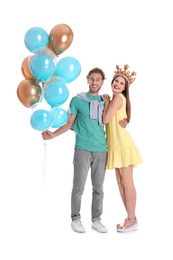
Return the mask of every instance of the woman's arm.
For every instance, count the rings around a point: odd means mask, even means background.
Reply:
[[[122,107],[123,103],[122,97],[121,96],[117,94],[118,95],[115,95],[109,105],[108,103],[109,102],[105,100],[105,108],[103,113],[103,117],[102,119],[104,124],[107,124],[111,119],[116,112],[118,110]]]

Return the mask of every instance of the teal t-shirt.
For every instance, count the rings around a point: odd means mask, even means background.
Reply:
[[[73,97],[70,103],[70,114],[78,115],[77,116],[74,125],[74,130],[76,134],[75,148],[77,148],[89,151],[98,152],[103,152],[107,151],[107,147],[106,138],[104,127],[100,126],[99,123],[98,118],[96,119],[90,119],[90,103],[81,99],[77,97]],[[101,96],[93,96],[88,93],[86,93],[87,98],[91,100],[93,100],[102,101],[102,100]]]

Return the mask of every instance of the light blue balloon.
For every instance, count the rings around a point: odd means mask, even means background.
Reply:
[[[48,80],[54,73],[56,69],[56,65],[51,57],[48,56],[44,54],[37,54],[39,55],[35,55],[30,61],[29,64],[29,68],[31,72],[35,79],[36,79],[40,82],[44,82]]]
[[[42,84],[44,89],[49,85],[54,82],[56,82],[57,84],[57,82],[65,84],[67,84],[67,81],[64,79],[60,77],[55,76],[53,75],[50,79]]]
[[[72,57],[65,57],[58,61],[56,65],[55,75],[63,78],[69,83],[73,81],[80,75],[81,71],[81,67],[80,63],[76,58]]]
[[[59,107],[53,107],[54,117],[54,121],[52,125],[53,128],[57,128],[60,127],[65,124],[68,120],[68,115],[67,110],[66,112],[63,108]]]
[[[42,49],[46,47],[49,41],[49,36],[48,34],[43,28],[39,27],[31,27],[26,33],[24,37],[24,42],[26,47],[29,51],[34,53],[37,54],[41,51],[42,51]]]
[[[52,125],[54,121],[54,113],[51,111],[50,111],[43,109],[39,109],[35,111],[34,111],[31,116],[30,121],[30,125],[31,123],[32,128],[38,131],[45,131],[49,129]]]
[[[56,107],[61,105],[68,99],[69,95],[69,91],[67,87],[63,82],[64,81],[56,81],[58,82],[53,82],[46,86],[45,90],[44,91],[44,97],[47,103],[52,107]]]

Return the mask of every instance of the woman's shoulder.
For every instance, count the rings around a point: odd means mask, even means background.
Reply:
[[[117,102],[118,100],[121,101],[123,99],[124,95],[120,93],[118,94],[116,94],[112,100],[112,101]]]

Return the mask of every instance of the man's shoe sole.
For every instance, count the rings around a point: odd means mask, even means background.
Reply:
[[[92,226],[92,230],[93,229],[100,233],[107,233],[109,231],[105,230],[102,230],[104,231],[99,230],[96,228]]]

